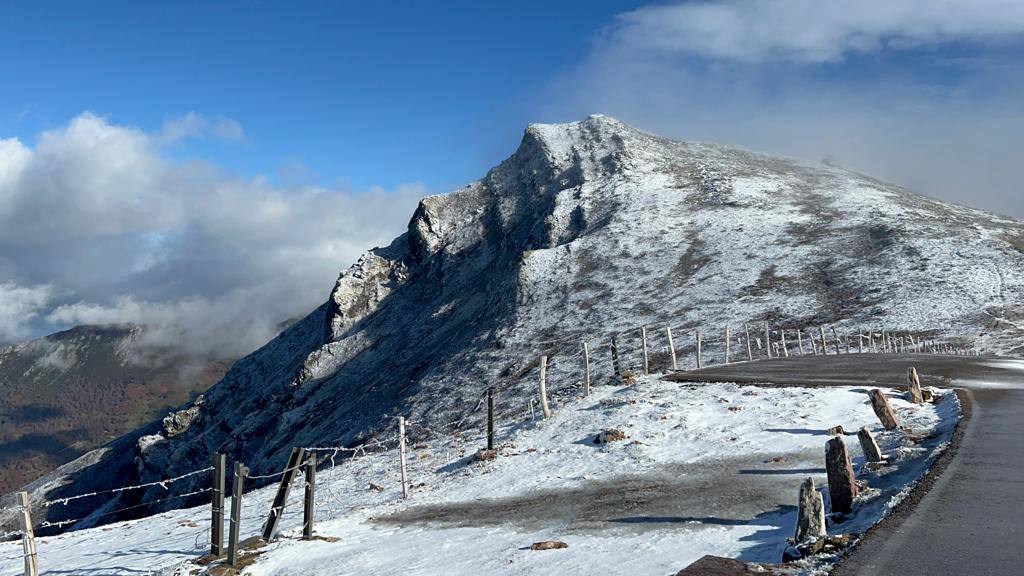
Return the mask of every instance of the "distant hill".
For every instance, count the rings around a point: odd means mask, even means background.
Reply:
[[[88,451],[167,413],[205,390],[223,376],[229,366],[228,362],[187,358],[170,350],[142,349],[137,343],[141,328],[132,326],[81,326],[63,332],[0,349],[0,491],[8,491],[21,486]]]

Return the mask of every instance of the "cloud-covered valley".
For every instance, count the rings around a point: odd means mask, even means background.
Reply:
[[[160,344],[174,344],[192,352],[233,356],[250,351],[275,334],[282,322],[305,313],[325,299],[335,277],[365,249],[389,242],[405,225],[418,199],[427,192],[422,184],[403,185],[393,189],[347,190],[312,186],[280,187],[261,177],[242,178],[205,161],[174,161],[166,148],[187,139],[206,138],[236,141],[246,138],[240,125],[232,120],[192,114],[167,122],[160,132],[150,133],[87,112],[27,143],[11,137],[0,141],[0,342],[10,342],[78,324],[137,323],[150,326],[147,337]]]

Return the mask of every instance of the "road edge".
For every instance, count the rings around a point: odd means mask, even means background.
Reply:
[[[920,478],[904,499],[891,509],[889,513],[864,533],[851,548],[847,550],[828,572],[829,576],[851,576],[855,573],[847,569],[848,562],[862,549],[864,544],[869,544],[876,539],[885,538],[887,534],[896,530],[917,505],[930,491],[957,454],[973,413],[973,404],[970,392],[956,387],[953,391],[959,400],[961,408],[961,416],[955,425],[949,443],[925,474]]]

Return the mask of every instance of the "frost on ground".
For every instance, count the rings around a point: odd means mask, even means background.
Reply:
[[[409,450],[412,499],[402,501],[395,449],[349,460],[325,461],[317,475],[317,535],[325,539],[301,542],[301,486],[297,484],[283,519],[281,539],[263,548],[246,575],[416,574],[672,574],[707,553],[759,562],[778,562],[795,526],[795,508],[799,484],[807,475],[825,487],[824,454],[827,428],[842,425],[860,478],[869,482],[852,519],[830,527],[830,534],[861,532],[879,520],[926,470],[949,439],[960,411],[953,393],[940,393],[937,402],[914,407],[895,391],[886,391],[909,433],[882,431],[862,388],[765,388],[727,384],[682,385],[645,377],[632,387],[598,386],[590,397],[556,403],[552,420],[531,420],[528,414],[503,415],[498,430],[499,456],[488,462],[473,462],[473,454],[484,445],[482,434],[436,435]],[[39,558],[42,574],[194,574],[206,569],[193,563],[208,547],[208,506],[39,539]],[[866,470],[855,433],[864,424],[873,430],[893,465],[877,471]],[[242,538],[257,535],[274,491],[269,488],[245,495]],[[20,544],[10,542],[0,545],[1,575],[21,574]],[[564,550],[532,551],[531,543],[555,539],[569,544]],[[606,430],[624,431],[626,439],[597,445],[594,437]]]

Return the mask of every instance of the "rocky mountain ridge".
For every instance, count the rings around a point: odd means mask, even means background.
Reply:
[[[672,326],[680,356],[689,362],[693,330],[714,331],[751,322],[769,322],[778,327],[825,325],[911,331],[1000,353],[1019,353],[1024,289],[1024,223],[931,199],[841,168],[763,155],[727,146],[674,141],[643,132],[608,117],[593,116],[578,123],[529,126],[517,151],[481,179],[451,193],[423,198],[405,233],[386,247],[372,249],[340,276],[327,301],[265,346],[240,361],[189,412],[188,425],[172,431],[159,424],[135,431],[60,473],[74,481],[64,486],[56,475],[34,486],[52,496],[177,475],[207,465],[211,453],[220,450],[262,474],[280,468],[292,446],[359,443],[390,429],[397,414],[424,425],[409,429],[413,436],[429,434],[428,428],[456,421],[475,426],[480,394],[489,386],[499,387],[499,410],[521,410],[534,395],[537,359],[544,352],[552,359],[548,380],[556,393],[579,386],[578,350],[582,339],[592,343],[595,374],[608,374],[607,340],[621,333],[626,362],[636,362],[636,327]]]

